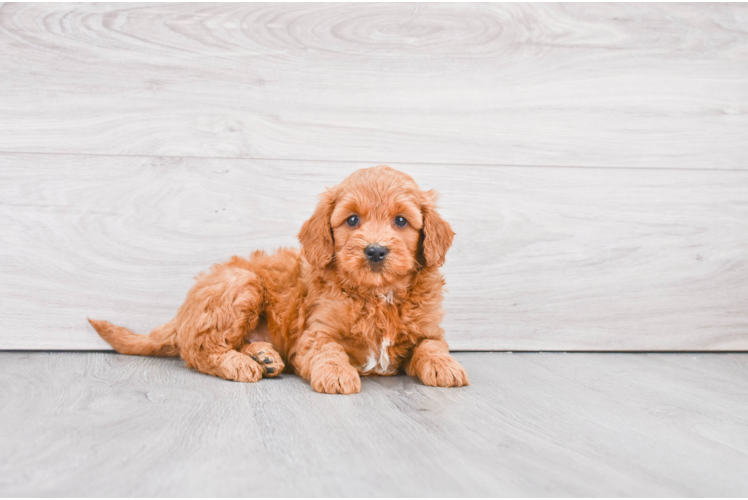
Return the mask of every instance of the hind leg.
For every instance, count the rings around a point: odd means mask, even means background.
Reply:
[[[232,349],[219,353],[211,355],[201,360],[197,365],[193,365],[198,371],[230,380],[241,382],[257,382],[262,378],[264,371],[260,363],[245,354]]]
[[[245,382],[255,382],[261,379],[266,370],[249,355],[238,350],[243,346],[245,334],[256,327],[262,309],[263,291],[260,279],[242,263],[250,264],[240,259],[235,259],[226,264],[214,266],[210,274],[200,276],[196,285],[191,289],[185,302],[178,312],[178,339],[181,355],[189,366],[201,372],[230,380]]]
[[[268,377],[276,377],[282,372],[285,366],[283,361],[280,355],[269,342],[254,342],[249,344],[245,344],[240,350],[240,352],[247,355],[259,364],[263,371],[263,376]]]
[[[227,332],[212,332],[204,336],[203,341],[198,344],[196,349],[183,350],[181,354],[189,366],[201,372],[230,380],[242,382],[258,382],[266,372],[264,364],[250,356],[248,352],[239,352],[235,347],[223,342],[219,343],[213,342],[215,338],[225,338]]]

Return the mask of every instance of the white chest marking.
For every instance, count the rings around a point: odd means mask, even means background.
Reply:
[[[390,362],[389,355],[386,348],[391,345],[390,341],[387,339],[383,339],[378,357],[374,352],[370,352],[366,363],[362,368],[363,373],[373,371],[380,374],[388,373]]]
[[[394,302],[394,290],[390,290],[387,294],[380,294],[381,299],[388,304],[393,304]]]

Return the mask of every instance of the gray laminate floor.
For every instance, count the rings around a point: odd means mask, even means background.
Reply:
[[[748,496],[748,354],[614,354],[456,353],[471,375],[471,387],[447,390],[425,387],[407,376],[365,379],[362,394],[348,397],[315,394],[301,379],[290,375],[252,385],[228,382],[190,371],[177,359],[136,358],[106,353],[0,353],[0,495],[151,496],[279,496],[562,495]]]

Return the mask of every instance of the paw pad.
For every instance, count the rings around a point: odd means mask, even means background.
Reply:
[[[281,357],[277,351],[273,348],[271,344],[263,342],[249,343],[242,347],[241,351],[251,357],[259,366],[263,373],[263,377],[274,377],[280,374],[283,370],[285,366]]]

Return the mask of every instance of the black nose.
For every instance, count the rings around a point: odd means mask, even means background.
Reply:
[[[368,260],[374,263],[378,263],[384,260],[389,251],[386,247],[378,245],[370,244],[365,249],[365,254]]]

